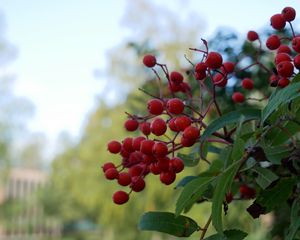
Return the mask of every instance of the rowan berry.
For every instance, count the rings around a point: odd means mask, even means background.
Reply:
[[[157,163],[157,167],[159,168],[161,172],[165,172],[169,170],[169,163],[170,161],[168,157],[163,157],[165,158],[159,158]]]
[[[286,61],[291,61],[291,58],[288,54],[284,53],[277,53],[275,57],[275,61],[274,59],[276,65],[277,65],[281,62]]]
[[[200,134],[200,130],[196,127],[192,126],[189,126],[185,128],[183,132],[184,139],[185,138],[192,139],[196,139],[198,138]]]
[[[279,30],[283,29],[285,27],[286,23],[286,21],[282,14],[276,14],[272,16],[270,20],[271,21],[271,25],[274,29]]]
[[[169,113],[176,114],[180,114],[182,113],[184,109],[184,105],[183,101],[177,98],[172,98],[167,101],[167,109]]]
[[[205,62],[208,67],[212,69],[217,69],[221,67],[223,60],[222,56],[220,56],[222,55],[216,52],[210,52],[209,54],[208,52],[207,58]]]
[[[163,157],[167,155],[168,153],[168,148],[166,143],[162,142],[156,142],[154,145],[152,150],[154,155],[157,157]]]
[[[102,167],[103,172],[104,172],[108,169],[113,168],[115,168],[115,164],[111,162],[106,162]]]
[[[145,55],[143,59],[143,63],[146,67],[151,68],[155,66],[157,62],[156,57],[152,55]]]
[[[151,131],[150,127],[150,123],[148,122],[143,122],[139,125],[141,126],[139,127],[141,132],[145,135],[147,136],[150,135]]]
[[[245,98],[243,94],[239,92],[235,92],[234,94],[233,92],[232,99],[235,103],[241,103],[245,101]]]
[[[174,71],[170,73],[170,81],[177,85],[178,85],[183,82],[184,77],[183,76],[180,72]]]
[[[158,99],[152,99],[148,101],[147,106],[148,112],[154,115],[158,115],[162,114],[162,113],[164,109],[164,105],[163,101],[162,101]]]
[[[267,48],[271,49],[269,50],[274,50],[278,48],[280,45],[281,44],[280,41],[279,37],[276,35],[272,35],[267,39],[266,44]]]
[[[292,48],[298,53],[300,53],[300,37],[294,37],[292,40]]]
[[[129,198],[129,196],[126,192],[122,191],[118,191],[114,193],[112,198],[114,203],[120,205],[124,204],[124,203],[128,202]]]
[[[285,53],[290,55],[292,52],[289,46],[282,44],[281,44],[277,50],[277,53]]]
[[[134,192],[138,192],[142,191],[145,187],[146,184],[145,183],[144,179],[140,177],[137,176],[132,178],[132,182],[130,186],[130,187]]]
[[[175,173],[179,173],[180,172],[184,169],[184,165],[183,161],[179,158],[177,157],[175,157],[171,159],[169,163],[170,165],[170,169],[172,169]]]
[[[122,144],[122,148],[129,153],[134,151],[133,146],[133,138],[129,137],[125,137],[127,138],[123,139]]]
[[[213,81],[215,85],[222,88],[226,86],[227,84],[227,77],[224,75],[220,73],[218,73],[213,76]]]
[[[117,169],[115,168],[108,168],[105,172],[105,177],[110,180],[112,180],[118,178],[119,173]]]
[[[285,7],[282,11],[282,13],[281,11],[282,16],[285,20],[286,21],[290,22],[294,20],[296,16],[296,12],[294,8],[290,7]]]
[[[180,131],[184,131],[184,129],[191,125],[192,122],[190,118],[186,116],[179,116],[181,117],[177,117],[175,120],[175,125],[177,130],[178,129]]]
[[[139,137],[136,137],[133,139],[132,146],[134,150],[138,151],[140,150],[141,142],[145,140],[146,140],[146,138],[142,136],[137,136]]]
[[[167,171],[169,172],[164,172],[160,173],[160,181],[166,185],[170,185],[171,184],[175,181],[176,177],[176,174],[172,171]]]
[[[206,75],[207,66],[205,62],[201,62],[197,64],[196,64],[195,68],[195,72],[201,74],[205,73],[204,74]]]
[[[182,136],[180,140],[181,145],[185,147],[190,147],[194,145],[196,141],[196,139],[187,138],[183,136]]]
[[[234,72],[235,64],[232,62],[224,62],[223,65],[223,70],[222,68],[223,72],[228,73],[232,73]]]
[[[247,35],[247,39],[252,42],[258,39],[259,39],[259,37],[256,31],[248,31]]]
[[[295,67],[299,70],[300,70],[300,54],[298,54],[294,57],[293,62]]]
[[[254,81],[252,79],[248,78],[244,78],[242,81],[242,86],[243,88],[248,90],[252,90],[254,86]]]
[[[278,86],[282,88],[283,88],[289,85],[290,82],[289,79],[285,78],[281,78],[278,82]]]
[[[127,121],[126,119],[124,126],[127,131],[134,131],[138,128],[139,124],[137,120],[133,119],[128,119]]]
[[[156,143],[152,140],[145,140],[141,142],[140,151],[145,154],[150,155],[152,155],[152,151],[153,145]]]
[[[276,68],[278,73],[281,77],[291,77],[293,73],[294,68],[293,64],[289,61],[283,61],[278,64]]]
[[[167,130],[167,126],[165,120],[164,120],[161,118],[155,118],[151,123],[150,127],[151,131],[154,135],[159,136],[163,135],[166,131]]]
[[[118,183],[122,186],[129,186],[127,185],[131,184],[131,176],[130,174],[126,172],[121,172],[123,173],[119,173],[118,179]]]
[[[107,146],[109,152],[115,154],[119,153],[120,152],[122,147],[121,143],[115,140],[113,140],[109,142]]]

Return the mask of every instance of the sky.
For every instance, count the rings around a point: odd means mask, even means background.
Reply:
[[[127,2],[135,2],[128,0],[112,0],[108,1],[92,0],[0,0],[0,10],[4,16],[5,24],[5,38],[16,47],[18,52],[17,58],[11,63],[9,69],[15,77],[15,93],[26,97],[32,101],[35,106],[35,114],[29,123],[30,131],[44,132],[49,139],[55,139],[61,131],[66,131],[75,137],[80,136],[88,115],[95,107],[96,97],[100,93],[103,86],[103,81],[110,81],[100,76],[95,76],[95,69],[105,69],[107,65],[106,58],[107,51],[124,41],[130,32],[122,23],[122,18],[125,12]],[[268,24],[270,16],[281,11],[286,6],[291,6],[300,11],[300,0],[294,0],[277,1],[271,0],[258,0],[246,1],[232,0],[222,1],[212,0],[208,1],[194,0],[173,0],[164,6],[179,13],[183,5],[191,9],[195,14],[199,14],[205,20],[206,28],[204,35],[210,36],[219,26],[230,26],[245,35],[248,30],[258,30]],[[160,4],[166,1],[148,0]]]

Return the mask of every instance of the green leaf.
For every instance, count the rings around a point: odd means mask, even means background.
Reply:
[[[189,206],[198,200],[206,190],[211,182],[213,181],[215,177],[198,177],[187,184],[182,191],[176,203],[176,208],[175,213],[177,217],[183,210],[186,206]]]
[[[270,146],[272,147],[264,147],[264,150],[268,160],[274,164],[281,164],[281,159],[282,159],[288,156],[293,149],[293,147],[282,146],[278,146],[274,147]]]
[[[255,167],[255,168],[251,169],[258,174],[258,178],[257,176],[256,181],[258,184],[262,189],[266,189],[267,187],[271,185],[271,183],[278,179],[279,177],[270,170],[266,168],[259,167]]]
[[[222,213],[222,206],[225,196],[225,195],[230,189],[232,183],[239,167],[239,161],[233,164],[224,171],[223,174],[218,177],[217,184],[214,193],[212,201],[212,223],[215,228],[218,232],[218,233],[223,234]]]
[[[287,200],[291,193],[294,187],[295,182],[295,178],[282,178],[273,188],[264,190],[257,196],[256,203],[260,204],[261,206],[265,208],[266,212],[266,213],[271,211],[278,207],[280,205]]]
[[[268,103],[264,109],[263,108],[261,119],[262,119],[262,123],[282,104],[286,103],[300,96],[300,91],[299,93],[300,87],[300,83],[298,82],[299,83],[294,83],[282,89],[278,89],[275,91],[273,93],[270,98]]]
[[[233,111],[223,115],[215,120],[211,122],[205,130],[200,138],[200,141],[205,141],[208,137],[221,128],[222,128],[227,125],[230,124],[236,123],[240,121],[241,116],[244,116],[244,121],[252,120],[256,119],[260,119],[261,114],[261,110],[255,109],[250,108],[248,109],[244,109]]]
[[[196,166],[199,162],[200,160],[199,154],[195,152],[193,152],[189,154],[178,153],[177,156],[183,160],[185,166],[192,167]]]
[[[197,176],[187,176],[185,177],[178,182],[175,188],[183,187],[191,181],[197,178]]]
[[[138,227],[140,230],[155,231],[166,233],[174,236],[181,237],[188,237],[193,233],[198,230],[199,230],[199,227],[197,223],[192,219],[188,217],[180,215],[181,216],[176,217],[175,214],[167,212],[146,212],[140,219]]]
[[[248,234],[240,230],[234,229],[230,230],[228,230],[224,231],[223,235],[219,234],[215,234],[208,237],[203,240],[243,240]]]
[[[293,240],[296,234],[300,229],[300,201],[299,199],[295,199],[292,206],[291,211],[291,216],[290,225],[288,229],[287,236],[284,238],[287,240]]]

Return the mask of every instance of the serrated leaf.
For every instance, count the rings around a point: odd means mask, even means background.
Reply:
[[[295,182],[295,178],[282,178],[273,188],[264,190],[257,196],[256,201],[258,204],[265,208],[265,213],[269,212],[276,208],[288,199],[294,187]]]
[[[198,230],[199,230],[199,227],[197,223],[192,219],[188,217],[184,216],[181,215],[176,217],[175,214],[167,212],[148,212],[141,216],[138,227],[141,230],[152,231],[156,231],[166,233],[174,236],[181,237],[188,237],[193,233]]]
[[[261,115],[261,111],[257,109],[251,109],[253,108],[249,109],[244,109],[233,111],[229,113],[223,115],[210,123],[203,133],[201,137],[200,136],[200,141],[204,141],[211,135],[218,130],[229,124],[231,124],[236,123],[240,121],[241,116],[244,116],[244,121],[252,120],[256,119],[260,119]]]
[[[193,152],[188,154],[178,153],[177,156],[183,160],[185,166],[189,167],[193,167],[197,165],[199,162],[200,161],[200,157],[198,153]]]
[[[187,176],[185,177],[178,182],[175,188],[183,187],[191,181],[197,178],[197,176]]]
[[[176,208],[175,213],[177,217],[182,211],[183,211],[186,206],[189,206],[198,200],[206,190],[211,182],[214,180],[214,177],[198,177],[187,184],[182,191],[176,203]]]
[[[257,176],[256,181],[258,184],[262,189],[266,189],[267,187],[271,185],[271,183],[272,183],[279,178],[279,177],[270,170],[266,168],[259,167],[255,167],[255,168],[251,169],[258,174],[258,178]]]
[[[264,109],[263,109],[261,118],[262,122],[263,123],[279,106],[288,102],[298,97],[300,97],[300,91],[299,93],[300,87],[300,83],[298,82],[299,83],[294,83],[282,89],[277,89],[271,96],[268,103]]]
[[[203,240],[243,240],[248,234],[240,230],[234,229],[230,230],[228,230],[224,231],[223,235],[219,234],[215,234],[208,237]]]
[[[223,172],[223,174],[218,177],[217,184],[214,193],[212,201],[212,223],[218,233],[223,234],[222,213],[222,206],[225,196],[225,195],[230,189],[232,183],[239,167],[239,162],[235,162]]]

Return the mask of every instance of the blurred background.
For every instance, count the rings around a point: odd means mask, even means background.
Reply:
[[[77,239],[134,240],[146,239],[157,240],[174,238],[156,233],[138,232],[136,225],[143,212],[151,210],[165,210],[174,211],[178,191],[161,185],[157,179],[147,179],[148,185],[142,193],[135,194],[125,206],[117,206],[112,203],[111,196],[119,188],[116,184],[106,181],[100,166],[107,161],[120,161],[107,153],[106,144],[111,139],[121,140],[127,134],[122,127],[126,116],[123,112],[144,112],[147,98],[137,91],[138,87],[151,85],[153,74],[141,64],[142,56],[149,51],[155,53],[160,62],[167,63],[170,69],[182,70],[191,67],[184,55],[193,61],[196,57],[187,48],[201,46],[201,38],[209,40],[213,49],[236,51],[243,45],[248,29],[268,34],[270,16],[281,11],[286,5],[300,10],[299,0],[275,1],[267,0],[240,1],[236,0],[218,1],[176,0],[172,1],[140,0],[83,1],[79,0],[43,1],[31,0],[0,0],[0,239]],[[227,224],[234,227],[241,227],[253,233],[246,239],[265,239],[267,228],[260,226],[262,220],[268,226],[267,219],[251,220],[249,216],[240,216],[239,211],[242,203],[231,211]],[[209,214],[209,205],[197,207],[189,214],[204,224]],[[227,39],[226,46],[220,45],[221,39]],[[300,21],[295,21],[296,29]]]

